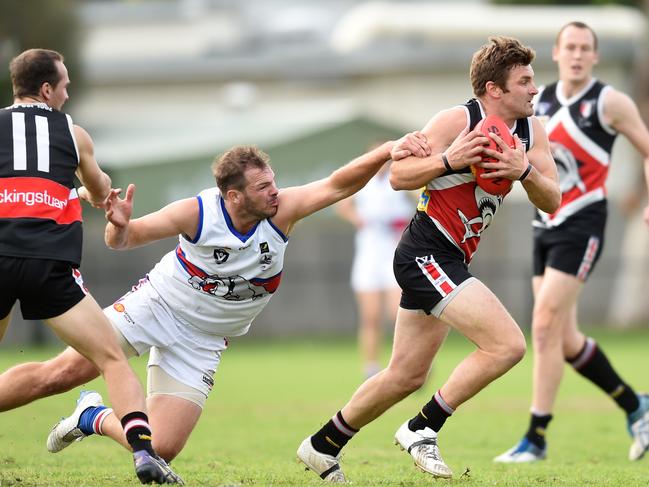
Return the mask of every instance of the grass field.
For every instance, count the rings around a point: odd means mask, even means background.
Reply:
[[[408,457],[392,444],[393,433],[402,421],[416,413],[454,366],[471,348],[462,337],[451,336],[437,359],[427,390],[415,393],[366,428],[350,442],[343,457],[343,468],[354,486],[422,486],[432,484],[468,486],[649,486],[649,458],[633,464],[626,459],[629,442],[622,413],[594,387],[567,369],[549,436],[549,460],[538,464],[511,466],[493,464],[490,459],[515,443],[527,427],[530,388],[531,356],[459,410],[441,432],[440,443],[443,456],[456,475],[452,481],[435,481],[417,470]],[[189,485],[210,486],[281,485],[292,486],[323,485],[313,473],[304,471],[294,459],[297,445],[341,407],[360,382],[359,366],[354,343],[347,341],[254,342],[243,337],[230,345],[217,376],[215,388],[196,431],[173,465]],[[74,391],[0,415],[0,486],[95,486],[136,485],[129,455],[107,439],[92,437],[58,454],[47,453],[44,440],[55,419],[70,412],[79,391]],[[641,390],[649,389],[649,330],[622,332],[592,330],[624,377]],[[0,354],[0,370],[18,362],[48,358],[55,350],[3,350]],[[138,372],[144,373],[145,361],[133,362]],[[103,384],[96,380],[90,387],[105,392]]]

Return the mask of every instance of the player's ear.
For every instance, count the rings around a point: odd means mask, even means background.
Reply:
[[[503,91],[496,83],[492,81],[488,81],[485,86],[486,90],[486,94],[493,98],[497,99],[501,97],[503,92]]]
[[[51,97],[51,95],[53,88],[49,82],[44,82],[41,86],[40,91],[40,95],[45,101],[49,101]]]
[[[239,203],[241,197],[241,193],[238,190],[234,189],[228,189],[225,195],[225,199],[234,203]]]

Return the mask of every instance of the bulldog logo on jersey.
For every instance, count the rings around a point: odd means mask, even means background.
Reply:
[[[248,279],[240,275],[235,275],[225,276],[213,274],[209,274],[199,267],[190,262],[186,257],[180,245],[178,245],[175,252],[180,264],[189,275],[187,282],[195,290],[229,301],[233,301],[254,300],[275,292],[280,285],[282,272],[280,272],[270,277],[255,277]]]
[[[503,200],[503,196],[489,194],[476,185],[474,193],[476,204],[480,214],[471,218],[467,217],[459,208],[457,211],[458,215],[465,228],[465,233],[463,237],[462,243],[466,242],[466,239],[480,237],[481,235],[491,223],[495,214]]]
[[[223,248],[216,248],[214,251],[214,257],[216,261],[217,264],[221,264],[225,263],[228,259],[229,257],[229,253]]]

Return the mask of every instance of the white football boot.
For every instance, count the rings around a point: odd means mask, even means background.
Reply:
[[[71,415],[62,419],[54,425],[47,439],[47,450],[52,453],[58,452],[69,446],[75,441],[79,441],[88,436],[82,432],[78,426],[79,420],[81,415],[87,408],[100,406],[104,403],[100,394],[94,391],[82,391],[79,398],[75,409]]]
[[[307,437],[301,444],[297,451],[297,459],[301,462],[309,469],[319,475],[323,480],[334,483],[345,483],[346,479],[340,467],[339,458],[327,454],[321,453],[314,449],[311,442],[311,437]]]
[[[649,449],[649,396],[645,394],[639,394],[640,407],[637,413],[634,413],[633,417],[629,419],[628,430],[634,440],[629,450],[629,459],[633,461],[641,459]]]
[[[412,456],[417,467],[437,478],[452,478],[452,471],[444,462],[441,456],[437,442],[437,433],[427,427],[422,430],[411,431],[408,426],[409,421],[405,421],[395,434],[395,442],[401,449],[406,451]]]

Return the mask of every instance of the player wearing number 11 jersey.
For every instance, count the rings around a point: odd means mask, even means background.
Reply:
[[[10,66],[15,104],[0,111],[0,338],[10,322],[12,308],[18,299],[25,319],[43,319],[63,340],[89,359],[105,378],[114,407],[134,456],[136,474],[142,483],[183,483],[153,450],[142,388],[122,352],[108,320],[85,288],[78,268],[81,260],[82,238],[81,208],[73,180],[76,174],[85,186],[82,196],[95,206],[103,207],[110,193],[111,180],[99,167],[94,157],[92,140],[82,128],[73,124],[71,118],[60,111],[67,98],[68,74],[61,55],[54,51],[32,48],[13,59]]]

